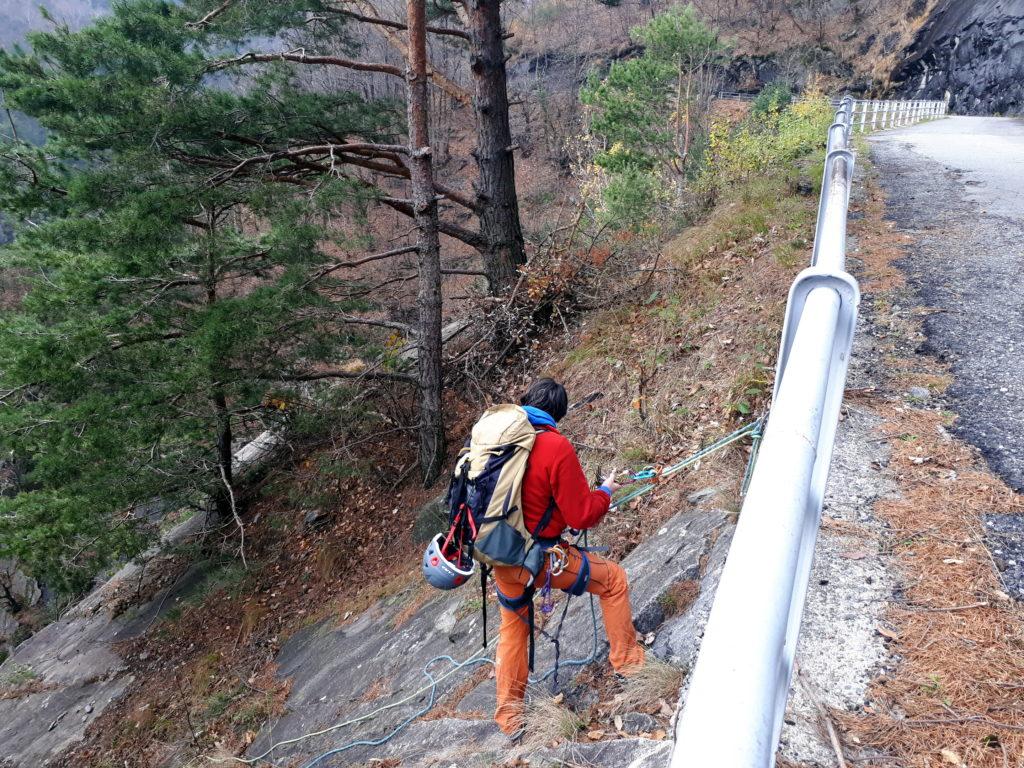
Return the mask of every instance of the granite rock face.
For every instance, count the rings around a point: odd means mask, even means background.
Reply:
[[[949,96],[951,111],[960,114],[1000,114],[1011,115],[1024,113],[1024,0],[981,0],[977,2],[958,0],[942,0],[919,31],[906,56],[892,77],[898,95],[906,98],[939,99]]]

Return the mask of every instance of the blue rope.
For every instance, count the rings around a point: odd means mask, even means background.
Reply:
[[[762,417],[741,427],[736,430],[677,463],[659,471],[652,467],[647,467],[630,475],[632,481],[652,480],[669,477],[705,457],[749,435],[754,437],[755,445],[759,442],[762,422]],[[632,500],[648,493],[657,487],[657,482],[651,482],[631,490],[621,497],[612,501],[610,509],[617,508]],[[748,473],[753,464],[748,463]]]
[[[476,666],[480,664],[495,664],[490,658],[469,659],[463,662],[458,662],[449,655],[441,655],[433,658],[424,665],[423,672],[431,684],[429,699],[425,706],[401,722],[389,733],[381,738],[370,740],[357,740],[323,753],[306,764],[303,768],[313,768],[331,757],[359,746],[373,747],[382,745],[387,742],[418,718],[428,713],[433,707],[435,702],[437,689],[437,682],[428,669],[437,661],[447,661],[454,665],[454,669]]]

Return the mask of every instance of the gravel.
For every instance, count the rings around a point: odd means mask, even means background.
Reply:
[[[1024,121],[1007,118],[958,117],[872,135],[872,157],[888,197],[890,214],[900,229],[915,235],[916,240],[902,266],[921,303],[937,310],[925,319],[926,350],[951,363],[955,381],[946,394],[959,416],[954,432],[979,448],[993,470],[1017,491],[1024,489],[1024,321],[1018,280],[1024,269],[1024,198],[1020,191],[1020,180],[1024,175]]]

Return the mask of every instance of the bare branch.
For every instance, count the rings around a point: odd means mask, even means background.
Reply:
[[[222,4],[208,13],[196,22],[187,22],[185,26],[191,29],[199,29],[209,24],[214,19],[226,11],[234,4],[235,0],[225,0]]]
[[[339,269],[357,267],[367,263],[408,253],[417,251],[419,247],[413,244],[400,247],[384,252],[345,262],[341,262],[322,268],[316,275],[312,277],[303,284],[304,287]]]
[[[211,186],[216,186],[225,182],[250,166],[257,164],[267,164],[281,160],[292,160],[310,155],[317,155],[337,153],[343,153],[347,151],[373,151],[391,154],[408,151],[401,145],[380,144],[364,142],[356,142],[345,144],[319,144],[281,150],[260,155],[256,155],[246,158],[229,169],[215,175],[207,182]]]
[[[326,370],[322,371],[302,372],[291,374],[281,374],[269,379],[274,381],[295,382],[311,381],[335,378],[342,379],[372,379],[413,384],[418,384],[416,377],[410,374],[394,372],[374,371],[367,371],[357,372],[345,370]]]
[[[279,61],[288,61],[304,64],[325,65],[336,66],[359,71],[379,72],[399,77],[404,77],[402,70],[396,66],[380,63],[362,62],[335,56],[313,55],[307,55],[301,48],[292,51],[272,53],[249,52],[231,59],[221,59],[210,62],[207,66],[207,71],[216,71],[240,64]]]
[[[354,11],[340,8],[327,8],[329,12],[336,13],[355,20],[403,31],[407,29],[407,24],[375,16],[362,14]],[[470,35],[463,30],[452,28],[427,25],[426,30],[431,33],[439,35],[446,35],[468,40]]]

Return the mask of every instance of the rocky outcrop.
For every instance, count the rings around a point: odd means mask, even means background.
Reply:
[[[962,114],[1024,114],[1024,0],[981,0],[977,3],[958,0],[941,0],[910,46],[902,63],[893,74],[897,94],[908,98],[939,99],[950,97],[950,111]]]
[[[276,661],[279,675],[292,683],[283,714],[261,732],[246,753],[252,759],[270,750],[278,762],[307,761],[315,754],[359,742],[334,758],[337,765],[361,765],[370,759],[402,759],[402,765],[485,768],[508,759],[515,750],[490,719],[494,708],[494,679],[476,682],[469,671],[445,676],[452,666],[442,660],[427,668],[437,677],[436,711],[454,711],[457,717],[414,722],[406,729],[398,727],[427,703],[425,663],[448,654],[463,659],[481,648],[479,590],[466,588],[452,593],[426,592],[415,582],[401,593],[383,600],[345,625],[330,620],[311,625],[286,641]],[[718,542],[728,541],[733,527],[726,513],[714,507],[713,494],[688,503],[651,538],[641,543],[621,562],[629,575],[636,628],[653,644],[670,611],[666,597],[675,583],[702,579],[705,559]],[[531,766],[581,764],[611,768],[653,768],[664,764],[672,743],[639,736],[606,742],[584,743],[568,742],[560,747],[528,752]],[[569,699],[570,680],[579,668],[570,664],[593,653],[603,660],[608,649],[598,617],[584,598],[572,602],[561,637],[561,678]],[[537,648],[537,670],[550,670],[554,663],[553,646],[540,639]],[[692,616],[687,626],[700,631],[710,594],[701,603],[702,616]],[[499,623],[492,605],[490,630],[492,639]],[[325,731],[332,723],[352,721],[347,728]],[[597,696],[582,684],[575,697]],[[360,722],[362,716],[383,707],[372,719]],[[677,618],[690,615],[687,608]]]
[[[176,603],[174,598],[189,594],[204,577],[209,563],[190,564],[192,556],[206,533],[207,515],[198,513],[173,526],[149,550],[120,568],[112,577],[60,617],[17,646],[0,667],[0,767],[40,768],[83,737],[86,728],[123,694],[134,679],[115,644],[141,636]],[[280,431],[267,430],[235,453],[234,470],[238,478],[246,478],[271,461],[285,441]],[[39,601],[40,593],[34,583],[12,575],[18,588],[31,601]],[[6,620],[0,611],[0,630]]]

